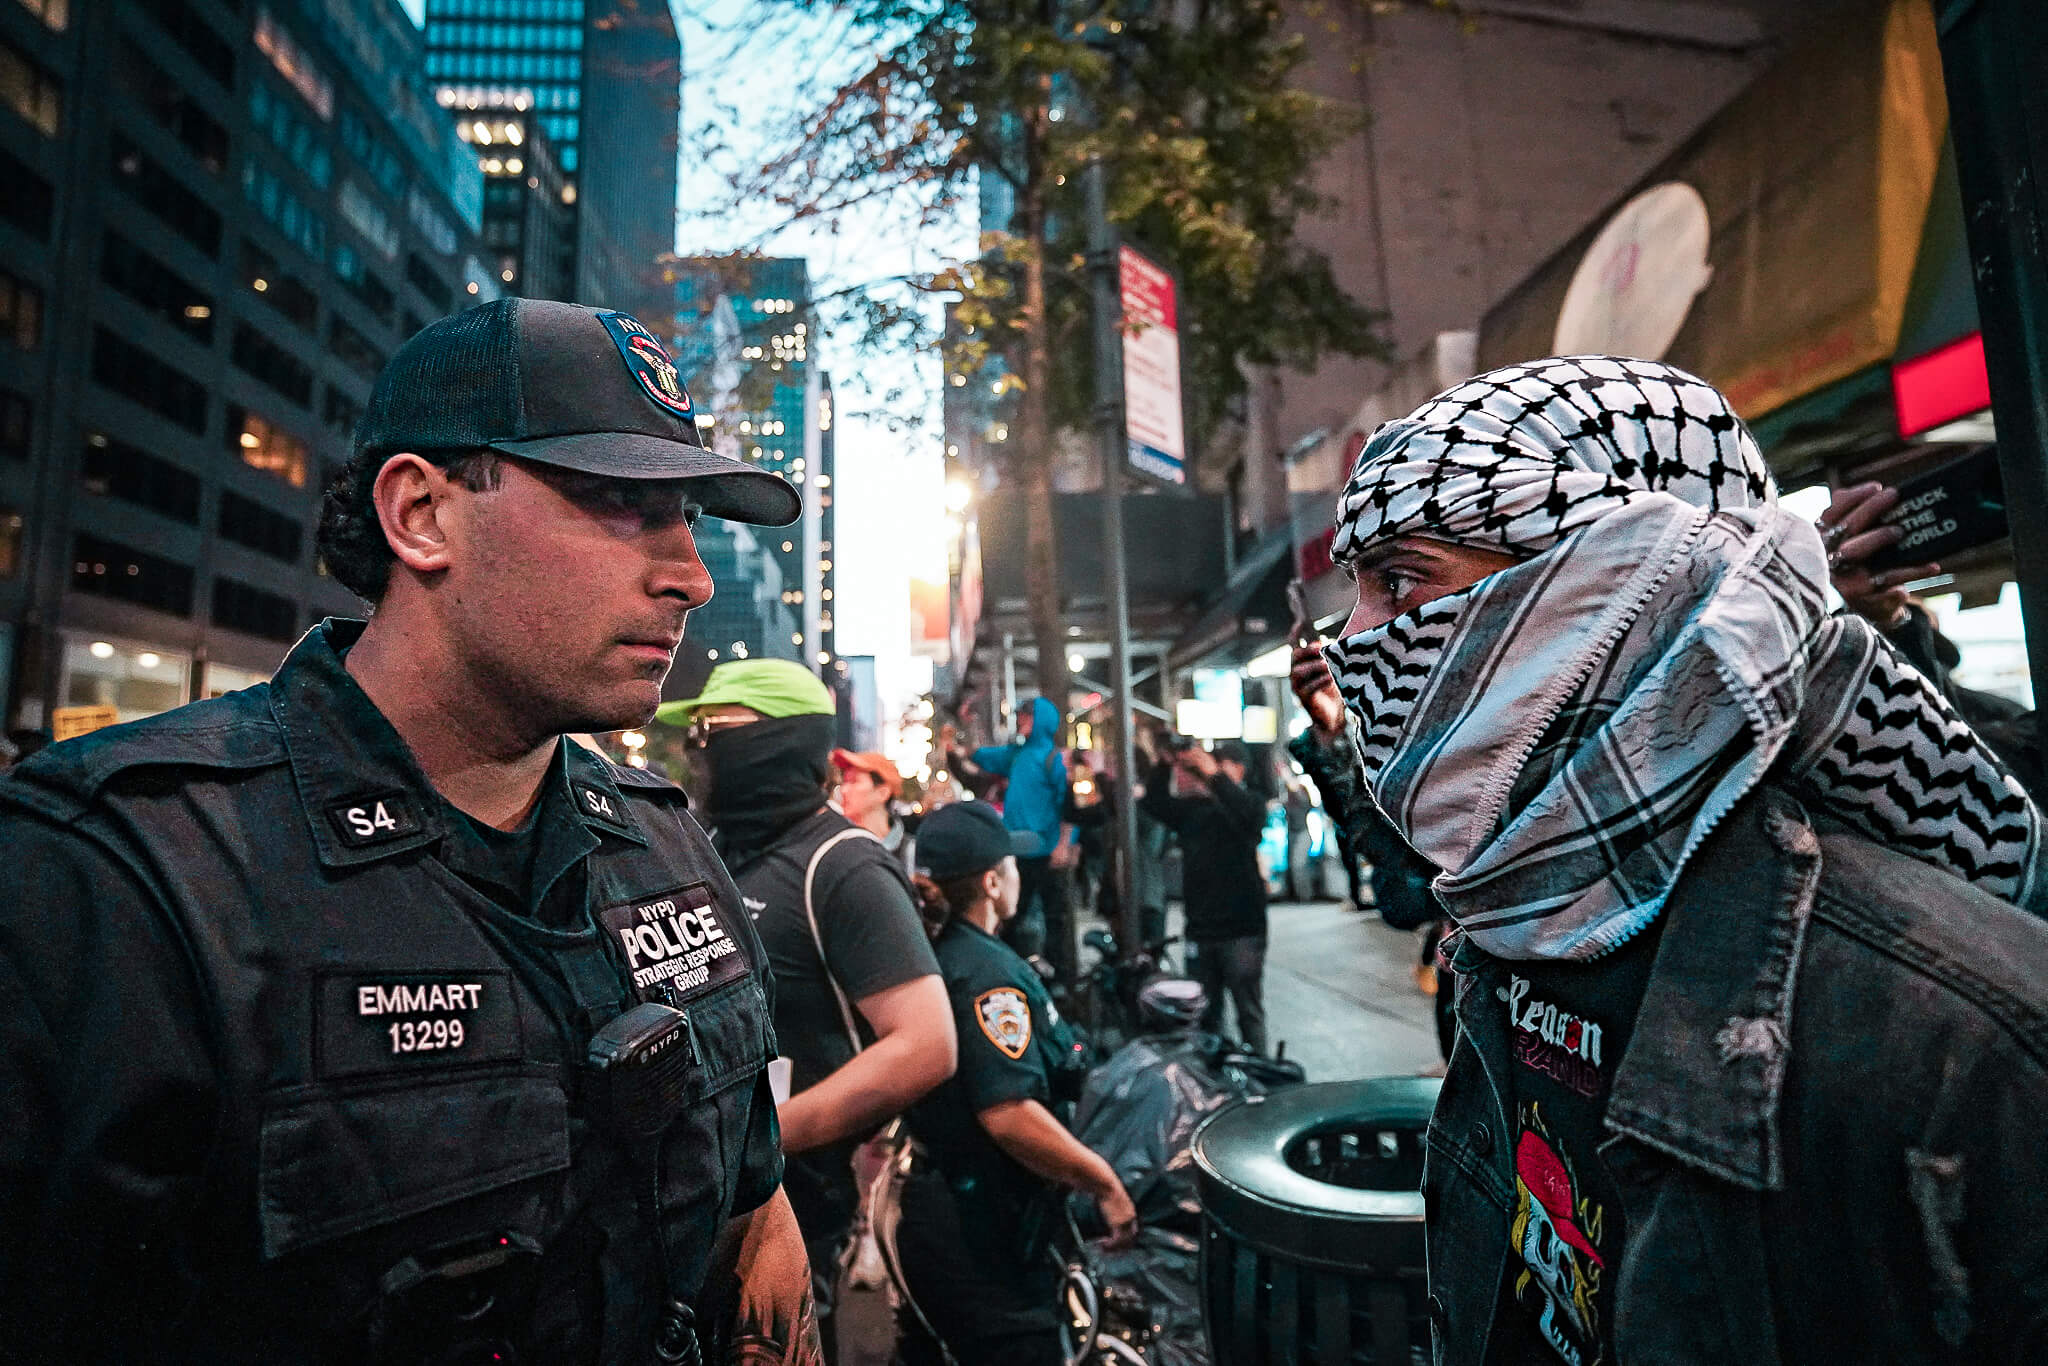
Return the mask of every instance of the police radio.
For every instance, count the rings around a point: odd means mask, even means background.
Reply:
[[[687,1108],[689,1071],[697,1059],[693,1025],[687,1012],[659,1002],[645,1002],[624,1013],[593,1035],[585,1063],[595,1110],[614,1134],[625,1139],[659,1136]]]

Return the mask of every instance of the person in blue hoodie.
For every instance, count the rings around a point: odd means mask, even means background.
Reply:
[[[1028,838],[1019,840],[1020,913],[1006,926],[1004,936],[1021,953],[1043,952],[1064,987],[1075,979],[1077,954],[1067,896],[1066,873],[1077,853],[1072,827],[1060,821],[1069,786],[1067,768],[1057,744],[1061,718],[1053,702],[1039,696],[1020,711],[1014,743],[981,747],[952,759],[957,768],[963,763],[1007,781],[1002,810],[1005,827]]]

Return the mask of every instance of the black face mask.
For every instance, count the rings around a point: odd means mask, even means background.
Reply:
[[[837,718],[820,714],[765,720],[713,733],[703,750],[710,781],[706,809],[718,850],[730,865],[744,862],[773,844],[786,830],[823,808]]]

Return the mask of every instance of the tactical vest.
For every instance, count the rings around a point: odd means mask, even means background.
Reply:
[[[438,861],[440,817],[430,791],[388,786],[326,752],[325,719],[262,687],[56,749],[10,799],[88,831],[136,874],[185,948],[213,1054],[217,1094],[164,1103],[169,1120],[211,1126],[212,1148],[191,1213],[162,1231],[108,1311],[135,1314],[134,1360],[653,1362],[667,1304],[697,1296],[718,1229],[772,1192],[778,1167],[764,1069],[775,1052],[760,948],[733,886],[675,788],[579,753],[570,786],[596,846],[582,861],[586,917],[558,930],[508,911]],[[586,1057],[592,1034],[641,1001],[669,1002],[687,1015],[687,1060],[672,1120],[658,1138],[622,1139],[596,1110]]]

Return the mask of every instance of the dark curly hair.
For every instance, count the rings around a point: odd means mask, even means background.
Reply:
[[[317,534],[318,553],[327,574],[368,603],[375,604],[385,593],[395,556],[384,533],[372,498],[376,478],[394,451],[357,451],[324,493]],[[502,456],[487,449],[418,452],[472,492],[495,490],[502,480]]]
[[[964,915],[987,896],[983,883],[983,873],[965,875],[940,882],[920,874],[913,874],[912,881],[919,912],[929,938],[935,940],[958,918]]]

